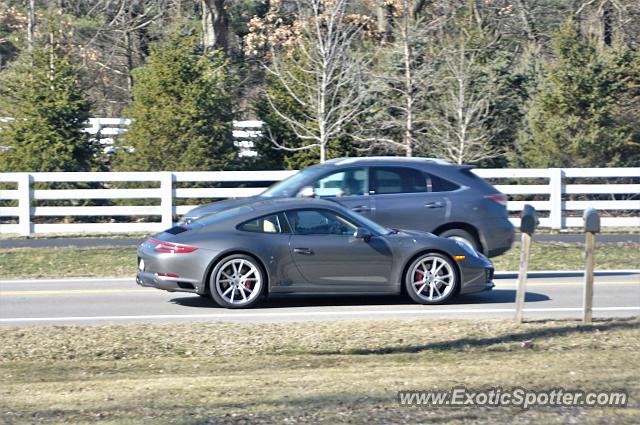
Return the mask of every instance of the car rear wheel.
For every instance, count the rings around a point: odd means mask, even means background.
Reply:
[[[420,256],[411,263],[407,270],[405,277],[405,285],[406,291],[415,302],[422,304],[439,304],[447,302],[450,299],[458,292],[459,280],[456,266],[450,258],[438,253],[428,253]]]
[[[214,300],[223,307],[230,308],[245,308],[254,305],[259,299],[265,284],[265,274],[262,268],[255,259],[247,255],[241,254],[235,254],[221,260],[216,266],[210,276],[210,292]]]
[[[449,229],[439,234],[440,237],[456,240],[467,245],[472,248],[477,252],[481,252],[481,248],[479,243],[475,237],[472,234],[465,230],[459,229]]]

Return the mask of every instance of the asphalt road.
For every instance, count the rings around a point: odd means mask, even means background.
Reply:
[[[39,238],[35,239],[16,239],[0,240],[0,248],[15,248],[66,247],[73,246],[82,247],[95,247],[118,246],[133,247],[141,243],[143,239],[133,238]],[[583,234],[541,234],[533,236],[535,241],[548,242],[583,243],[585,238]],[[596,237],[598,243],[640,243],[640,234],[598,234]]]
[[[496,287],[493,291],[458,297],[447,305],[433,306],[418,305],[401,296],[301,297],[282,297],[265,300],[256,308],[245,310],[229,310],[218,307],[212,301],[190,294],[165,292],[151,288],[139,288],[132,279],[80,279],[0,281],[0,326],[17,326],[77,324],[189,322],[200,321],[269,322],[352,319],[419,319],[431,320],[439,318],[513,318],[516,278],[515,273],[504,273],[497,276]],[[550,318],[581,317],[582,295],[582,276],[579,272],[548,273],[531,273],[529,280],[524,317],[533,319]],[[615,317],[636,316],[640,314],[640,270],[598,272],[595,279],[594,317]]]

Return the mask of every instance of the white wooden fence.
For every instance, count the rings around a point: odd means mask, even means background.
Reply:
[[[132,172],[0,173],[0,221],[0,233],[26,235],[48,233],[84,233],[141,232],[159,231],[171,226],[175,216],[185,214],[194,205],[184,205],[185,199],[206,199],[253,196],[264,190],[266,185],[292,175],[296,171],[249,171],[221,172]],[[497,189],[508,195],[535,195],[543,200],[508,202],[508,209],[513,212],[520,211],[525,203],[531,203],[545,217],[541,219],[541,226],[556,229],[582,226],[581,211],[591,206],[603,212],[602,225],[606,227],[640,227],[640,168],[609,168],[557,169],[475,169],[475,173],[494,182]],[[47,201],[64,201],[70,205],[81,200],[111,200],[122,204],[123,200],[144,200],[157,205],[57,206],[41,205]],[[100,189],[39,189],[33,185],[40,183],[89,183],[100,183]],[[565,195],[635,195],[626,200],[564,200]],[[625,178],[632,183],[618,184],[581,184],[575,180],[585,178]],[[144,187],[134,189],[113,188],[114,182],[132,182]],[[105,222],[104,218],[118,216],[135,218],[128,222]],[[90,222],[67,222],[69,217],[91,218]],[[184,187],[191,185],[220,184],[233,187]],[[535,179],[544,183],[522,184],[516,180]],[[500,184],[500,180],[507,180],[517,184]],[[519,225],[519,218],[511,218],[514,224]],[[248,184],[254,184],[249,187],[240,187]]]

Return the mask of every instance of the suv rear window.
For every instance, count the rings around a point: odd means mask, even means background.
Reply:
[[[430,177],[431,185],[431,192],[444,192],[457,190],[460,186],[450,181],[435,175],[431,173]]]
[[[457,190],[460,186],[448,180],[433,174],[428,174],[416,169],[404,167],[378,167],[372,169],[372,179],[373,189],[376,194],[412,193],[431,192],[444,192]]]
[[[429,191],[428,186],[428,180],[426,175],[420,171],[415,169],[402,167],[381,167],[372,169],[373,189],[376,194],[411,193],[424,192]]]

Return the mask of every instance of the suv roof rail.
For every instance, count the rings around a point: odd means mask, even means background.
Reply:
[[[387,160],[391,161],[395,161],[399,160],[404,161],[429,162],[438,164],[443,165],[451,165],[451,163],[445,160],[437,158],[414,157],[392,156],[370,156],[368,157],[345,157],[332,159],[325,162],[326,163],[333,163],[337,165],[342,165],[352,163],[359,161],[383,161]]]

